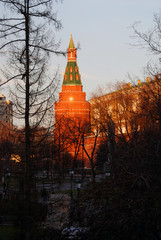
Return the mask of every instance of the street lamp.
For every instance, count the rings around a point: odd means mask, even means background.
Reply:
[[[110,172],[105,172],[105,175],[106,181],[110,175]]]
[[[4,173],[4,177],[2,181],[3,183],[3,187],[4,197],[6,197],[6,193],[9,199],[9,181],[11,174],[9,168],[6,168]]]
[[[74,170],[72,169],[70,169],[69,172],[71,184],[71,200],[73,200],[73,180]]]
[[[46,174],[46,170],[44,168],[43,171],[43,190],[44,188],[45,178]]]
[[[106,183],[106,185],[108,181],[108,177],[110,177],[110,172],[105,172]],[[106,200],[107,206],[109,203],[109,197],[107,192],[106,194]],[[106,191],[107,191],[107,190],[106,189]]]
[[[77,179],[76,182],[77,187],[77,191],[78,203],[79,205],[79,202],[80,190],[82,182],[82,180],[81,179]]]
[[[80,190],[82,182],[82,180],[81,179],[77,179],[76,181],[77,189],[77,212],[78,216],[77,214],[78,218],[80,224],[81,223],[80,212],[79,199],[80,201]]]

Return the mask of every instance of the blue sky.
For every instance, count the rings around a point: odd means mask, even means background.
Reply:
[[[111,85],[119,81],[124,81],[128,82],[127,74],[129,73],[130,75],[142,80],[146,77],[143,70],[148,60],[154,57],[148,52],[130,45],[130,44],[135,43],[130,37],[133,33],[130,26],[137,21],[141,21],[140,28],[143,31],[153,26],[153,15],[161,10],[161,0],[61,0],[57,0],[58,4],[54,3],[58,18],[62,20],[63,29],[56,33],[56,39],[61,41],[60,50],[67,50],[71,33],[76,47],[79,41],[81,48],[77,54],[77,60],[83,84],[83,89],[87,94],[87,99],[89,99],[92,92],[95,92],[98,86],[106,88],[106,83]],[[66,67],[67,59],[62,56],[53,56],[51,60],[51,64],[50,68],[56,69],[59,65],[60,73],[60,80],[63,81],[63,73]],[[0,91],[9,98],[6,86]]]
[[[146,65],[147,61],[152,57],[149,52],[129,45],[135,42],[130,37],[133,33],[130,26],[137,21],[141,21],[140,29],[144,31],[153,25],[153,17],[154,13],[158,13],[161,8],[161,0],[64,0],[62,4],[60,3],[56,4],[56,9],[58,12],[58,18],[62,19],[63,28],[60,32],[56,32],[56,38],[61,40],[61,49],[66,50],[69,43],[71,32],[76,46],[79,41],[82,49],[78,51],[77,57],[77,61],[82,78],[83,88],[87,95],[87,100],[90,96],[91,92],[94,92],[98,86],[105,87],[107,82],[112,84],[118,81],[128,81],[127,73],[137,77],[142,80],[144,79],[143,69]],[[67,62],[66,58],[62,57],[53,58],[53,68],[59,65],[61,74],[63,73]]]

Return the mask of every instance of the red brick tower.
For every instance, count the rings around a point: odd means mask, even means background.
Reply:
[[[74,166],[78,159],[83,159],[82,154],[81,144],[82,138],[81,131],[88,125],[90,118],[90,104],[86,100],[86,94],[83,90],[83,88],[76,59],[77,55],[77,51],[74,45],[73,39],[71,35],[71,37],[68,49],[68,56],[67,65],[65,70],[63,82],[62,86],[62,90],[59,94],[59,101],[55,105],[55,124],[54,137],[58,155],[55,159],[58,167],[59,165],[59,169],[61,165],[64,164],[64,159],[65,153],[69,153],[72,158],[72,165]]]
[[[86,100],[86,93],[82,91],[83,87],[81,81],[81,77],[79,73],[79,68],[78,68],[76,59],[77,57],[77,51],[74,45],[74,44],[73,40],[71,35],[71,37],[68,49],[68,58],[67,65],[65,71],[62,87],[62,92],[59,93],[59,100],[60,101],[55,104],[55,118],[56,122],[63,118],[67,118],[72,119],[76,121],[78,120],[82,122],[89,122],[90,104]]]

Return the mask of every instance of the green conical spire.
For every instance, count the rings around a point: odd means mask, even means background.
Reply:
[[[79,69],[77,65],[76,58],[76,51],[72,37],[72,34],[71,36],[68,49],[72,49],[74,50],[69,50],[68,55],[68,60],[66,68],[64,75],[63,85],[82,85],[81,81],[81,77],[79,73]],[[74,55],[70,56],[72,52],[72,54]]]
[[[81,77],[79,73],[79,69],[76,62],[68,62],[66,68],[66,70],[64,76],[63,85],[82,85],[81,81]]]

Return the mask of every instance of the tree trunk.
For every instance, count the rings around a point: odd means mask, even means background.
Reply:
[[[29,23],[30,25],[29,12],[29,0],[25,0],[25,29],[26,37],[25,35],[26,41],[26,81],[26,98],[25,117],[25,137],[26,141],[24,142],[26,143],[25,150],[26,148],[25,155],[26,153],[25,160],[25,164],[26,182],[26,198],[28,204],[30,201],[31,188],[30,179],[30,173],[31,169],[30,164],[30,132],[29,113],[30,107],[29,105],[30,83],[29,62],[29,36],[30,28]]]

